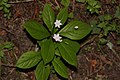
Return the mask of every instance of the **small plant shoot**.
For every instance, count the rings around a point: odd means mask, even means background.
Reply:
[[[91,14],[95,13],[99,14],[99,10],[101,7],[101,5],[99,1],[97,0],[75,0],[78,2],[85,3],[87,7],[87,8]]]
[[[4,13],[4,17],[8,19],[10,19],[11,15],[10,8],[11,6],[12,5],[8,4],[8,0],[0,0],[0,11],[1,9]]]
[[[0,44],[0,59],[4,58],[4,51],[2,50],[6,49],[11,50],[13,47],[14,46],[13,43],[9,42],[5,42],[5,43]]]
[[[24,26],[26,30],[32,37],[36,39],[39,45],[40,49],[37,51],[30,51],[23,53],[23,54],[19,59],[16,64],[16,66],[19,68],[26,69],[37,66],[35,70],[36,80],[48,80],[49,76],[51,72],[51,69],[54,69],[56,73],[60,75],[62,77],[68,79],[68,74],[67,67],[65,63],[67,63],[72,66],[77,67],[77,57],[76,55],[79,50],[80,46],[80,45],[77,41],[82,39],[86,36],[91,32],[91,27],[87,24],[81,21],[76,20],[68,23],[67,20],[69,15],[68,14],[68,8],[66,7],[60,10],[58,14],[56,16],[50,5],[51,4],[46,3],[44,6],[44,8],[42,14],[42,19],[45,24],[44,26],[38,22],[34,20],[29,20],[24,23]],[[62,4],[64,1],[65,0],[62,0]],[[68,5],[66,4],[65,4],[66,6]]]

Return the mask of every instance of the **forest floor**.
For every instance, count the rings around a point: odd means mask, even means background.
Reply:
[[[0,11],[0,44],[7,42],[11,42],[15,45],[14,46],[12,49],[12,50],[5,49],[4,52],[4,59],[3,57],[0,61],[0,70],[1,68],[0,75],[0,80],[35,80],[34,70],[19,70],[15,68],[15,65],[20,56],[25,52],[30,50],[34,50],[36,47],[36,42],[26,33],[24,29],[23,24],[26,20],[33,19],[38,20],[36,21],[41,21],[41,19],[39,17],[39,11],[42,11],[43,7],[45,3],[44,0],[40,0],[40,3],[35,2],[34,0],[28,1],[26,0],[22,2],[16,2],[16,0],[9,0],[11,5],[10,12],[11,10],[12,15],[13,16],[9,19],[4,18],[3,13],[4,15],[3,11]],[[118,45],[117,44],[117,40],[119,40],[120,39],[118,35],[117,34],[113,32],[114,33],[109,34],[107,38],[110,42],[112,42],[114,51],[110,50],[109,47],[106,45],[98,45],[99,41],[99,35],[92,35],[88,36],[85,40],[80,42],[81,47],[77,57],[78,64],[77,69],[74,69],[70,67],[69,72],[69,80],[120,80],[120,46]],[[90,20],[96,17],[98,15],[92,15],[88,12],[87,12],[84,4],[80,3],[72,2],[75,0],[73,0],[70,5],[69,8],[69,12],[71,12],[71,10],[74,14],[74,19],[78,19],[83,21],[89,24]],[[116,9],[116,6],[111,5],[111,0],[100,0],[102,4],[102,12],[100,13],[105,13],[114,14]],[[65,80],[60,78],[55,75],[51,74],[50,79],[51,80]],[[53,1],[55,0],[51,0],[51,3],[53,4],[53,8],[57,4]],[[118,0],[119,1],[115,3],[118,5],[120,4],[120,1]],[[118,54],[114,54],[114,52],[115,51]]]

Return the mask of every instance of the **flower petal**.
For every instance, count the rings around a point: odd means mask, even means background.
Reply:
[[[54,34],[53,39],[55,39],[55,41],[61,42],[62,41],[61,38],[63,38],[58,35],[60,34]]]
[[[62,26],[61,20],[56,20],[56,22],[54,22],[56,28],[57,26],[59,29],[61,24]]]

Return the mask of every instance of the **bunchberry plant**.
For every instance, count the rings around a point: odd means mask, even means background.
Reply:
[[[75,0],[78,2],[86,3],[87,5],[87,9],[92,13],[97,13],[98,15],[99,11],[100,7],[101,8],[100,2],[96,0]]]
[[[114,30],[114,33],[117,29],[117,25],[115,21],[112,21],[114,17],[113,17],[109,14],[106,14],[98,16],[99,20],[100,21],[94,21],[96,20],[91,21],[92,28],[93,32],[93,35],[95,33],[96,34],[100,34],[101,32],[101,36],[105,36],[104,37],[108,36],[109,32],[113,32]]]
[[[0,58],[1,60],[4,56],[4,54],[3,50],[6,49],[11,50],[13,47],[14,46],[13,43],[9,42],[5,42],[5,43],[0,44]]]
[[[8,4],[8,0],[0,0],[0,11],[1,9],[4,13],[4,17],[10,19],[11,16],[10,7],[12,5]]]
[[[87,0],[88,5],[87,8],[91,13],[99,13],[99,8],[100,10],[101,6],[99,2],[100,1],[94,0]]]
[[[26,30],[32,37],[36,39],[38,44],[40,48],[37,52],[35,51],[29,51],[24,53],[19,59],[16,64],[16,65],[18,68],[27,69],[36,66],[35,72],[36,78],[38,80],[47,80],[49,76],[51,71],[54,69],[56,73],[65,78],[68,78],[68,73],[66,65],[63,63],[67,63],[66,62],[71,65],[77,67],[77,59],[76,54],[79,50],[80,46],[78,42],[75,40],[79,40],[83,38],[90,33],[91,29],[91,27],[87,24],[78,20],[72,21],[66,25],[68,16],[68,11],[67,7],[60,10],[60,11],[56,17],[55,14],[50,5],[49,4],[45,4],[42,14],[42,19],[46,26],[44,26],[36,21],[34,20],[29,20],[25,22],[24,26]]]

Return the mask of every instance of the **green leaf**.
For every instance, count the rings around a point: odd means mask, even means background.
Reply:
[[[8,1],[9,0],[4,0],[2,1],[7,3]]]
[[[91,20],[90,25],[91,23],[92,33],[90,34],[99,34],[101,30],[102,29],[97,27],[98,25],[96,20]]]
[[[109,14],[105,14],[104,17],[105,21],[106,19],[107,21],[112,19],[112,16]]]
[[[120,40],[117,40],[117,45],[120,45]]]
[[[101,21],[106,21],[104,20],[108,21],[112,19],[112,16],[109,14],[103,14],[105,15],[101,15],[98,17],[100,20]]]
[[[112,27],[110,26],[105,26],[107,27],[103,27],[105,37],[106,36],[108,36],[106,35],[110,32],[108,31],[112,31]]]
[[[63,26],[66,21],[68,17],[68,8],[65,8],[61,10],[57,16],[57,18],[59,21],[60,19]]]
[[[6,43],[0,44],[0,50],[5,49],[11,50],[13,47],[14,46],[13,43],[9,42],[4,42]]]
[[[32,37],[39,40],[43,39],[49,36],[50,36],[49,32],[46,30],[44,26],[40,25],[37,21],[33,20],[30,20],[26,21],[24,25],[25,27],[25,28]]]
[[[19,58],[19,59],[16,64],[17,67],[25,69],[33,67],[38,63],[41,59],[40,53],[34,51],[30,51],[25,53]]]
[[[59,51],[58,46],[57,44],[60,44],[58,43],[54,43],[55,47],[55,55],[57,56],[61,56]]]
[[[50,5],[49,4],[45,4],[42,14],[42,17],[44,22],[47,26],[50,31],[52,31],[54,24],[55,18],[55,14],[53,10],[52,10]]]
[[[99,44],[101,45],[105,45],[108,41],[106,39],[102,38],[99,39]]]
[[[116,28],[116,32],[120,34],[120,25],[117,25]]]
[[[73,18],[74,17],[74,13],[72,12],[70,12],[68,16],[69,18]]]
[[[102,22],[98,24],[99,29],[100,28],[103,28],[107,26],[108,22]]]
[[[99,16],[98,17],[100,21],[105,21],[104,16],[105,15],[101,15]]]
[[[3,45],[5,46],[3,48],[9,49],[9,50],[13,48],[14,44],[10,42],[5,42]]]
[[[82,3],[86,1],[87,0],[75,0],[78,2],[82,2]]]
[[[79,21],[73,21],[71,22],[62,29],[60,30],[59,34],[66,37],[71,39],[74,40],[79,40],[83,38],[90,33],[91,29],[91,27],[87,24],[83,22]],[[75,28],[77,25],[78,29]]]
[[[113,23],[108,25],[112,28],[111,31],[116,31],[117,24],[113,22]]]
[[[7,15],[7,19],[10,19],[11,15],[11,13],[8,13]]]
[[[0,10],[4,9],[2,8],[4,7],[0,6]]]
[[[48,40],[46,39],[48,38],[44,39],[36,42],[40,45],[38,46],[43,46],[41,45],[45,42],[44,41]]]
[[[63,5],[66,7],[68,7],[70,3],[70,0],[62,0],[61,3]]]
[[[88,4],[92,6],[93,8],[96,4],[97,6],[97,1],[93,0],[88,0]]]
[[[95,27],[92,29],[92,33],[90,34],[100,34],[101,28]]]
[[[68,73],[67,68],[60,59],[54,58],[53,62],[52,63],[56,72],[61,76],[65,78],[68,78]]]
[[[41,49],[41,55],[43,59],[43,60],[45,63],[49,63],[53,58],[55,53],[55,49],[53,41],[51,39],[47,39],[49,40],[44,40],[46,41],[42,42]]]
[[[120,19],[120,7],[117,7],[115,14],[115,18],[116,18]]]
[[[8,8],[4,7],[3,10],[5,13],[9,13],[10,11]]]
[[[38,65],[35,71],[36,79],[39,80],[48,80],[48,79],[50,72],[50,67],[48,65],[46,68],[44,64],[42,60]]]
[[[55,55],[60,56],[61,56],[59,51],[57,47],[55,50]]]
[[[9,4],[4,5],[8,8],[10,8],[12,6]]]
[[[77,42],[66,39],[64,40],[60,43],[58,44],[58,48],[63,59],[68,62],[68,63],[72,65],[77,66],[77,61],[76,54],[78,51],[80,47],[79,43],[77,43]]]
[[[0,59],[1,59],[4,57],[4,53],[1,49],[0,51]]]

